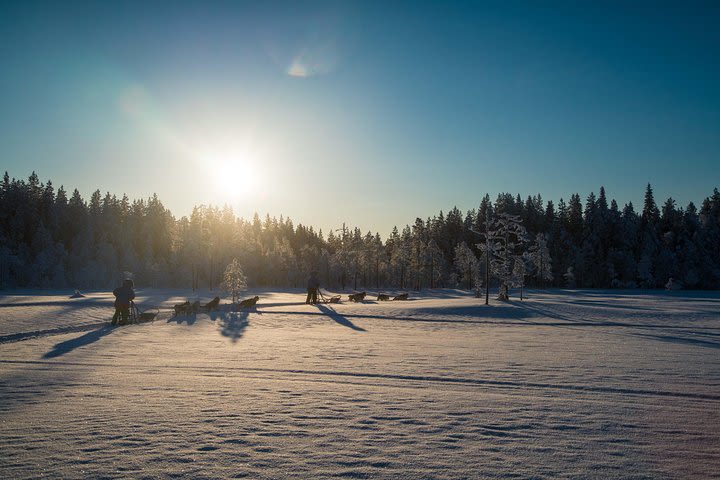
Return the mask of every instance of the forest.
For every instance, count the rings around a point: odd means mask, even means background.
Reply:
[[[540,194],[522,199],[520,195],[501,192],[493,202],[488,194],[480,197],[478,206],[463,213],[456,207],[393,230],[387,238],[343,224],[325,233],[287,218],[254,215],[252,219],[238,218],[230,207],[196,206],[189,217],[175,218],[156,195],[144,200],[95,191],[87,202],[75,188],[70,195],[62,185],[56,190],[51,180],[42,183],[34,171],[27,180],[11,178],[5,171],[0,190],[0,287],[103,289],[115,286],[125,277],[131,276],[138,287],[219,288],[226,266],[237,258],[251,287],[303,287],[309,271],[318,270],[321,284],[329,288],[417,290],[431,288],[481,289],[487,264],[490,288],[523,286],[577,288],[665,288],[671,278],[673,288],[720,289],[720,193],[717,188],[697,206],[691,202],[683,209],[670,197],[659,206],[648,183],[640,211],[630,202],[621,208],[614,199],[608,200],[604,187],[582,199],[577,192],[557,202],[543,200]]]

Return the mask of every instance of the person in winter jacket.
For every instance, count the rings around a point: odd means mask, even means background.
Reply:
[[[312,271],[310,275],[307,286],[307,291],[306,304],[310,303],[315,304],[317,303],[317,297],[319,286],[319,280],[317,276],[318,275],[316,271]]]
[[[120,318],[119,324],[123,325],[128,322],[130,302],[135,298],[135,293],[133,289],[134,285],[132,280],[126,279],[121,287],[116,288],[113,293],[116,299],[114,304],[115,308],[115,312],[113,316],[111,324],[114,325],[118,324],[118,319]]]

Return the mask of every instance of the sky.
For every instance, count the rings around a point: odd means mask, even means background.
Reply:
[[[195,204],[231,205],[238,216],[282,216],[327,232],[345,223],[386,236],[392,229],[452,208],[477,208],[484,193],[542,194],[543,199],[557,201],[576,192],[584,199],[604,185],[609,197],[641,207],[646,184],[651,182],[658,204],[671,196],[682,206],[700,202],[720,184],[720,4],[713,2],[505,2],[339,1],[322,2],[162,1],[82,2],[0,1],[0,168],[21,179],[36,171],[41,180],[79,190],[87,200],[94,189],[142,199],[156,193],[177,218],[190,213]]]

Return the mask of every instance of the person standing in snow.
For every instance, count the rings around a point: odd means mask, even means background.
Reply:
[[[135,298],[134,285],[132,280],[126,279],[121,287],[116,288],[113,293],[116,299],[114,304],[115,308],[115,312],[112,319],[111,324],[114,325],[118,324],[118,318],[121,317],[119,324],[123,325],[127,323],[129,315],[130,302]]]
[[[317,297],[319,286],[319,281],[317,275],[318,275],[316,271],[312,271],[308,280],[307,291],[306,304],[317,304]]]

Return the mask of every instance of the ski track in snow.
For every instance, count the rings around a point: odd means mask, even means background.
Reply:
[[[555,291],[530,293],[529,300],[482,305],[483,301],[452,290],[424,293],[411,301],[309,306],[300,291],[256,292],[262,299],[255,310],[172,317],[169,308],[188,294],[177,290],[139,291],[137,304],[162,308],[155,322],[115,328],[106,325],[112,313],[112,295],[98,292],[74,301],[59,293],[21,292],[0,296],[0,477],[201,478],[720,478],[720,294],[681,292]],[[215,295],[206,291],[197,298],[205,302]]]

